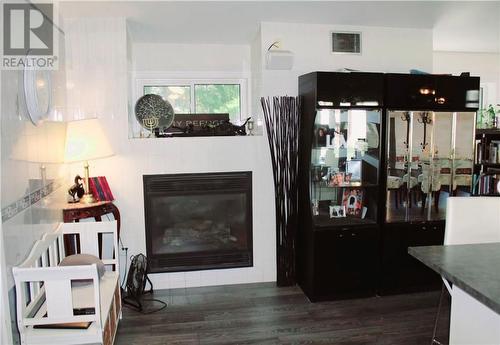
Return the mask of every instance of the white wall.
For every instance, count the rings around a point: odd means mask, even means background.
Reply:
[[[251,105],[252,113],[257,121],[261,122],[263,115],[260,100],[261,91],[263,87],[262,84],[262,42],[261,40],[262,36],[260,28],[252,41],[250,46],[251,58],[251,95],[254,95],[251,98]]]
[[[178,44],[156,43],[132,43],[132,59],[135,71],[174,71],[178,72],[183,71],[222,71],[239,72],[241,73],[250,71],[250,47],[246,45],[199,44]]]
[[[9,304],[7,284],[7,272],[5,260],[4,242],[3,237],[2,224],[0,221],[0,340],[2,344],[8,344],[12,343],[12,332],[10,318]],[[1,139],[0,141],[0,153],[1,151]],[[1,93],[1,82],[0,84],[0,95]],[[0,170],[0,181],[2,175]],[[0,205],[1,203],[1,192],[0,194]],[[0,123],[0,132],[1,130],[1,121]]]
[[[263,62],[268,47],[275,41],[280,41],[282,49],[289,50],[294,53],[294,63],[292,71],[276,71],[264,70],[262,94],[267,96],[276,95],[297,95],[297,77],[302,74],[314,71],[332,71],[342,68],[349,68],[363,71],[382,72],[401,72],[408,73],[410,69],[417,69],[432,72],[432,31],[427,29],[418,29],[374,27],[329,25],[263,22],[261,26],[261,51]],[[362,51],[361,55],[343,54],[332,54],[330,32],[336,30],[362,33]]]
[[[479,76],[481,80],[481,85],[485,87],[486,95],[484,95],[486,104],[496,104],[500,102],[500,54],[496,53],[462,52],[438,51],[433,51],[433,73],[450,73],[458,76],[462,72],[470,72],[472,76]]]
[[[1,176],[0,180],[2,217],[0,231],[0,277],[2,285],[0,299],[1,322],[11,323],[12,334],[3,334],[18,344],[18,336],[15,315],[15,296],[14,281],[11,270],[13,266],[19,265],[27,256],[35,241],[40,239],[45,233],[53,231],[62,220],[62,205],[65,201],[66,190],[64,182],[67,176],[65,166],[60,162],[49,163],[54,157],[51,153],[64,151],[65,123],[47,121],[36,126],[29,120],[23,99],[22,72],[15,70],[1,70],[0,126]],[[52,80],[51,84],[54,109],[59,111],[65,107],[63,91],[65,87],[64,75],[61,71],[64,65],[64,54],[61,50],[58,55],[60,63],[59,70],[51,71]],[[40,167],[44,161],[46,169],[46,184],[43,188]],[[50,121],[60,116],[53,111],[49,117]],[[3,300],[8,293],[7,300]],[[58,38],[62,40],[61,34]]]

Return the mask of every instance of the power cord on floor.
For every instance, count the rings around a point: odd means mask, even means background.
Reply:
[[[167,307],[167,303],[163,301],[156,299],[142,299],[142,301],[151,302],[156,302],[161,304],[162,306],[160,308],[153,310],[149,311],[139,310],[135,309],[134,307],[129,305],[124,304],[131,309],[146,315],[147,314],[152,314],[160,311],[166,308]],[[121,249],[125,251],[125,273],[123,277],[122,281],[120,285],[122,292],[125,292],[125,285],[128,274],[127,265],[128,267],[128,247],[124,247],[121,237],[119,239],[118,238]],[[111,220],[108,214],[106,217],[110,220]]]
[[[141,299],[141,302],[156,302],[161,304],[162,306],[157,309],[151,310],[150,311],[144,310],[139,310],[136,308],[130,305],[124,304],[124,306],[137,312],[146,315],[156,313],[166,308],[167,307],[167,303],[163,301],[156,299],[152,298],[150,299]]]

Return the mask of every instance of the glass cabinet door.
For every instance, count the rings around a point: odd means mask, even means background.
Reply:
[[[418,111],[388,111],[387,172],[387,209],[386,222],[413,221],[428,221],[445,219],[447,199],[450,195],[463,194],[470,194],[473,169],[473,153],[474,113],[461,113]]]
[[[422,198],[419,205],[422,210],[421,215],[415,214],[411,220],[416,220],[420,221],[444,220],[446,213],[446,203],[451,190],[452,172],[453,168],[452,155],[452,150],[454,127],[453,114],[444,112],[420,112],[416,121],[421,133],[426,129],[427,137],[428,142],[426,148],[422,153],[425,158],[420,165],[419,177],[422,181],[420,186]]]
[[[459,112],[455,114],[456,118],[456,126],[454,142],[453,163],[453,179],[452,194],[460,196],[470,196],[472,192],[474,157],[474,146],[475,140],[474,136],[475,122],[474,112]]]
[[[409,197],[409,190],[413,187],[416,182],[414,178],[411,178],[411,172],[409,168],[411,160],[410,149],[412,129],[412,116],[411,112],[405,111],[388,111],[387,131],[388,135],[387,144],[386,170],[387,176],[386,221],[389,222],[406,221],[409,216],[406,204]]]
[[[310,186],[310,196],[313,218],[316,226],[325,226],[369,223],[377,223],[377,208],[378,196],[381,128],[380,129],[381,110],[351,109],[322,109],[317,111],[315,119],[311,157]]]

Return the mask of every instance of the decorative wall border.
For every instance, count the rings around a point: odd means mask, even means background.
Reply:
[[[33,205],[49,195],[62,186],[62,178],[57,180],[53,180],[49,182],[43,187],[33,191],[7,206],[2,208],[1,212],[2,222],[5,222],[12,218],[29,207]]]

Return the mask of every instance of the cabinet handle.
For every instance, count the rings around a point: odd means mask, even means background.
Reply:
[[[339,238],[342,238],[343,236],[343,234],[339,234]]]
[[[352,238],[353,237],[357,235],[355,233],[351,233]]]
[[[427,229],[424,225],[422,228],[422,230],[426,230]]]

